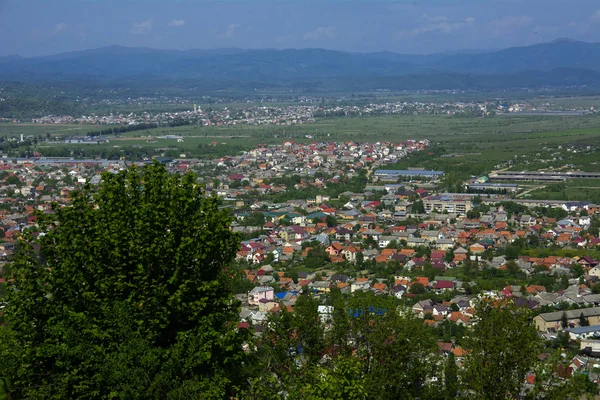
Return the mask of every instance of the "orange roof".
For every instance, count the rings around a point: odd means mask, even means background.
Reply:
[[[423,284],[422,285],[427,287],[429,284],[429,279],[428,277],[424,277],[418,276],[414,278],[417,283]]]
[[[527,292],[532,294],[535,293],[542,292],[546,292],[546,288],[544,286],[538,285],[529,285],[526,289]]]
[[[388,248],[381,250],[381,255],[390,256],[397,253],[397,249],[386,249]]]
[[[464,357],[466,354],[466,352],[464,348],[460,347],[456,347],[452,349],[452,353],[457,357]]]
[[[331,246],[332,248],[339,251],[343,249],[343,246],[338,242],[334,242]]]
[[[281,309],[279,305],[276,305],[272,307],[272,308],[268,311],[272,313],[276,313],[280,311],[281,311]]]
[[[364,277],[359,277],[361,278],[357,278],[356,281],[357,283],[361,283],[368,282],[369,280],[368,278]]]
[[[377,263],[387,263],[389,259],[388,256],[384,255],[380,255],[374,258]]]
[[[454,261],[463,261],[467,259],[467,254],[455,254],[453,260]]]
[[[374,289],[382,291],[387,289],[387,285],[384,283],[377,283],[373,285],[373,287]]]

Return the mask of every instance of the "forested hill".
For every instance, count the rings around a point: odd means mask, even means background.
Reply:
[[[600,86],[600,44],[563,39],[552,42],[490,52],[422,55],[407,55],[388,52],[366,53],[353,53],[321,49],[251,50],[236,49],[190,50],[185,51],[130,48],[115,46],[42,57],[26,58],[14,56],[0,58],[0,80],[47,83],[53,81],[84,81],[92,78],[96,82],[111,83],[127,81],[147,82],[184,81],[279,85],[315,88],[348,88],[354,90],[385,88],[397,89],[462,88],[502,88],[532,86]]]

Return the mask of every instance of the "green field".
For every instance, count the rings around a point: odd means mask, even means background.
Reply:
[[[430,139],[433,145],[433,154],[422,153],[404,160],[392,167],[419,166],[432,169],[441,169],[459,179],[488,173],[495,169],[533,170],[544,168],[564,168],[600,171],[599,156],[595,149],[600,146],[600,116],[501,116],[482,118],[443,116],[374,116],[320,119],[314,124],[283,126],[267,125],[259,126],[241,125],[222,127],[182,126],[173,128],[165,127],[125,133],[117,137],[109,137],[110,143],[99,145],[68,144],[42,141],[28,149],[45,155],[120,157],[132,158],[162,154],[175,157],[185,153],[187,157],[217,157],[239,153],[261,144],[280,144],[287,140],[306,143],[318,141],[399,142],[409,139]],[[66,135],[86,134],[91,131],[105,128],[101,126],[10,124],[0,124],[0,136],[36,135],[58,137]],[[170,134],[182,136],[183,142],[158,137]],[[577,153],[565,151],[568,146],[577,146]],[[586,146],[593,146],[587,151]]]
[[[105,126],[93,125],[60,124],[32,124],[28,123],[24,124],[0,123],[0,137],[18,137],[22,134],[25,136],[33,135],[37,137],[41,135],[45,138],[48,133],[53,137],[76,135],[85,135],[90,132],[107,128]]]

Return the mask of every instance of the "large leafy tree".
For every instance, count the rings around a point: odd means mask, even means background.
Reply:
[[[236,328],[236,306],[232,299],[227,268],[238,247],[238,237],[229,230],[231,219],[228,212],[219,209],[217,199],[205,197],[194,175],[170,175],[163,166],[155,164],[139,168],[131,168],[116,174],[106,174],[98,190],[87,187],[74,195],[66,207],[55,206],[53,213],[39,218],[39,235],[26,236],[19,244],[14,266],[14,280],[9,291],[6,318],[12,344],[1,347],[14,367],[0,370],[0,376],[7,376],[15,398],[86,398],[222,398],[232,391],[233,383],[242,382],[238,375],[243,364],[242,335]]]
[[[477,309],[478,321],[471,330],[467,339],[467,347],[470,351],[467,355],[463,380],[466,384],[465,393],[470,397],[480,399],[502,399],[518,397],[522,385],[528,372],[533,368],[541,348],[541,344],[535,328],[529,322],[530,314],[527,309],[517,307],[512,303],[506,302],[481,301]]]

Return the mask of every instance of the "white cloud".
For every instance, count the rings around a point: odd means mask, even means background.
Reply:
[[[174,19],[170,21],[168,25],[171,27],[181,27],[185,25],[185,20],[181,19],[182,20]]]
[[[274,39],[276,43],[283,43],[288,42],[294,38],[294,36],[290,35],[278,35],[280,36],[275,36],[275,39]]]
[[[138,35],[147,34],[151,32],[153,27],[153,21],[152,19],[148,19],[142,22],[136,22],[132,23],[131,33],[135,35]]]
[[[238,24],[229,24],[225,32],[217,36],[218,39],[226,39],[234,37],[236,30],[241,26]]]
[[[326,39],[333,39],[337,38],[337,31],[335,26],[329,26],[327,27],[319,27],[311,31],[305,33],[303,37],[304,40],[317,40],[325,38]]]
[[[430,17],[425,15],[421,18],[427,21],[427,23],[422,24],[411,30],[406,30],[398,32],[395,37],[399,39],[413,37],[432,32],[441,32],[447,34],[451,34],[471,25],[475,22],[475,18],[471,17],[468,17],[464,19],[452,20],[444,16],[438,16]]]
[[[523,15],[521,16],[506,16],[492,21],[491,24],[494,30],[495,34],[500,35],[508,31],[519,29],[528,25],[533,21],[533,17]]]
[[[598,9],[590,18],[593,22],[600,23],[600,9]]]
[[[441,22],[445,22],[449,20],[449,18],[445,16],[429,16],[426,14],[424,14],[422,18],[430,22],[437,22],[437,23]]]
[[[62,22],[57,24],[54,26],[53,34],[56,35],[66,30],[68,26],[67,25],[66,23]]]

